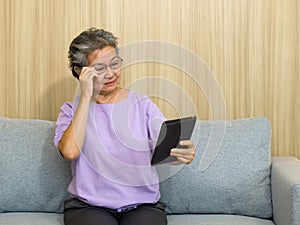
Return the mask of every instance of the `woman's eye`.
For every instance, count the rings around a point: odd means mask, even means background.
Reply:
[[[100,73],[105,71],[105,67],[102,66],[98,67],[100,66],[96,67],[95,66],[95,70],[98,72],[100,72]]]
[[[110,68],[115,69],[116,69],[120,68],[122,64],[122,60],[117,60],[115,61],[110,64]]]
[[[118,62],[114,62],[110,64],[110,67],[113,68],[118,66]]]

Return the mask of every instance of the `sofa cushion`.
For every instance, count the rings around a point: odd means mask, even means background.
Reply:
[[[249,217],[242,216],[228,215],[192,215],[167,215],[168,225],[255,225],[275,225],[271,220],[267,220]],[[11,225],[21,224],[26,225],[63,225],[63,214],[45,213],[2,213],[0,216],[0,224]]]
[[[244,216],[232,215],[217,215],[213,214],[209,215],[195,215],[188,214],[184,215],[169,215],[167,216],[168,222],[169,225],[276,225],[270,220],[262,219]]]
[[[167,217],[168,221],[168,225],[255,225],[275,225],[271,220],[267,220],[249,217],[242,216],[228,215],[168,215]],[[26,225],[63,225],[63,214],[45,213],[4,213],[0,215],[0,224],[11,225],[21,224]]]
[[[167,212],[170,214],[181,213],[217,213],[246,215],[264,218],[268,218],[272,216],[272,210],[270,186],[270,167],[271,163],[270,142],[271,132],[269,120],[265,118],[248,118],[244,119],[227,121],[198,121],[193,134],[192,139],[197,149],[196,157],[189,166],[175,167],[163,165],[158,167],[161,183],[161,200],[167,204]]]
[[[31,213],[29,212],[25,213],[12,212],[8,213],[1,213],[0,216],[0,224],[3,225],[64,225],[63,218],[63,214],[51,213]]]
[[[0,178],[1,182],[0,195],[0,211],[27,211],[62,212],[64,199],[67,195],[67,186],[71,178],[70,164],[62,158],[56,149],[53,143],[55,124],[54,122],[38,120],[28,120],[0,118],[0,143],[1,149]]]

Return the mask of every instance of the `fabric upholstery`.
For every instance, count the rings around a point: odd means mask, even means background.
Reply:
[[[168,224],[173,225],[274,225],[274,224],[271,220],[261,219],[251,217],[234,215],[218,215],[212,214],[210,215],[171,215],[167,216],[168,220]]]
[[[270,163],[271,165],[270,148],[271,130],[269,121],[265,118],[249,118],[237,120],[227,121],[201,121],[197,123],[192,138],[197,150],[196,156],[192,164],[184,166],[179,170],[171,172],[175,169],[170,166],[160,166],[158,169],[162,180],[161,185],[162,201],[167,204],[167,211],[169,214],[184,213],[217,213],[232,214],[252,216],[263,218],[272,218],[271,188],[270,190]],[[168,173],[172,175],[167,176]]]
[[[0,213],[0,224],[3,225],[64,225],[63,220],[63,214],[51,213],[27,213],[21,212],[23,213],[14,212],[10,212],[12,213]]]
[[[272,174],[271,178],[272,188],[272,192],[274,211],[274,220],[277,225],[300,225],[300,162],[296,158],[288,157],[274,157],[272,160]]]
[[[54,146],[53,141],[55,124],[54,122],[38,120],[27,120],[0,118],[0,143],[1,149],[0,178],[1,182],[0,195],[0,212],[8,211],[9,212],[23,211],[62,212],[63,206],[62,200],[67,196],[67,186],[70,181],[71,175],[69,163],[63,159]]]
[[[274,225],[273,221],[250,217],[230,215],[168,215],[167,217],[169,225]],[[63,225],[63,214],[45,213],[6,213],[4,214],[0,214],[0,224],[7,225],[14,225],[18,224],[27,225]]]
[[[273,157],[272,163],[271,183],[272,187],[273,217],[274,221],[255,217],[267,218],[272,214],[270,188],[270,123],[265,117],[232,121],[198,121],[192,138],[197,148],[196,160],[189,166],[162,166],[158,168],[160,172],[162,201],[168,204],[168,220],[170,225],[211,225],[225,224],[236,225],[300,225],[300,161],[290,157]],[[71,177],[70,164],[62,158],[53,145],[53,139],[55,123],[48,121],[0,118],[0,151],[1,155],[0,172],[1,187],[0,194],[0,224],[11,225],[35,225],[39,224],[48,225],[63,225],[62,204],[67,195],[66,189]]]

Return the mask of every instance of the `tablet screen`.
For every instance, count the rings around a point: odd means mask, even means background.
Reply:
[[[151,165],[155,165],[170,162],[178,160],[175,156],[170,156],[170,150],[173,148],[182,148],[185,146],[180,146],[179,143],[182,140],[190,140],[195,124],[196,120],[196,116],[191,117],[187,117],[173,120],[164,121],[162,124],[157,142],[155,147],[153,157],[152,155]]]

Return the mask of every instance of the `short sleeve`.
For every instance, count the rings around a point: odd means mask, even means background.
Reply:
[[[73,111],[73,106],[70,102],[66,102],[68,103],[65,103],[61,106],[59,116],[58,114],[58,119],[57,119],[55,132],[54,141],[55,146],[58,147],[58,144],[63,134],[70,124],[73,119],[74,114]]]
[[[155,103],[153,103],[149,98],[149,115],[148,122],[149,136],[149,140],[150,148],[154,150],[159,134],[160,130],[162,124],[166,119],[162,112],[160,110]]]

